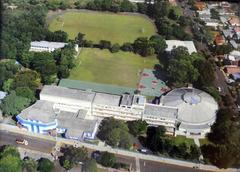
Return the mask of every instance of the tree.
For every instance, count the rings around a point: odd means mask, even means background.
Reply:
[[[165,37],[163,38],[169,39],[171,38],[173,33],[173,29],[171,24],[169,20],[165,18],[159,18],[157,19],[156,19],[155,23],[158,30],[158,33],[163,36]]]
[[[127,148],[131,147],[128,145],[132,145],[129,136],[127,124],[122,121],[114,119],[115,118],[104,118],[101,123],[99,127],[99,131],[97,135],[99,139],[103,140],[104,141],[111,146],[117,146]]]
[[[133,51],[133,47],[131,43],[127,42],[128,43],[124,43],[121,47],[121,50],[124,51]]]
[[[165,40],[162,36],[156,35],[154,35],[150,37],[150,40],[152,45],[155,50],[155,53],[158,54],[163,53],[167,47],[167,45]]]
[[[35,160],[31,158],[27,158],[23,160],[23,169],[24,169],[28,172],[35,172],[37,169],[37,164]]]
[[[201,156],[200,149],[195,145],[191,145],[190,148],[190,157],[187,158],[194,160],[195,158],[195,160],[199,160],[200,154]]]
[[[180,16],[178,20],[179,25],[183,27],[187,27],[185,26],[189,25],[190,22],[188,17],[184,16]]]
[[[16,91],[16,95],[19,96],[27,98],[31,101],[31,103],[35,101],[35,99],[36,101],[35,92],[28,87],[17,87],[15,91]]]
[[[3,87],[2,87],[5,92],[10,92],[12,90],[13,84],[13,79],[9,79],[5,81],[4,82]]]
[[[136,137],[137,136],[142,135],[140,134],[145,134],[147,130],[147,126],[148,126],[147,122],[143,120],[138,120],[136,121],[129,121],[128,124],[129,131],[132,135]]]
[[[110,50],[112,53],[115,53],[119,51],[120,50],[120,46],[117,42],[116,44],[113,44]]]
[[[205,159],[206,159],[219,168],[228,168],[237,163],[239,163],[239,160],[240,156],[235,152],[239,152],[239,148],[236,148],[238,147],[233,145],[229,146],[221,145],[206,144],[201,147],[201,150]]]
[[[38,52],[34,54],[34,57],[31,63],[31,67],[35,70],[41,74],[42,79],[45,84],[49,84],[53,82],[55,80],[56,74],[56,66],[55,61],[52,54],[48,52]]]
[[[34,91],[39,87],[41,83],[41,79],[39,74],[35,71],[31,70],[26,70],[18,72],[14,78],[13,83],[13,89],[16,89],[18,87],[27,87]]]
[[[7,172],[21,172],[22,170],[22,165],[19,152],[18,152],[16,148],[11,146],[8,146],[4,147],[0,154],[0,171]]]
[[[81,48],[84,44],[84,38],[85,34],[79,32],[76,38],[75,39],[76,42]]]
[[[64,154],[63,155],[60,159],[60,162],[66,170],[68,170],[72,168],[74,164],[75,165],[76,165],[80,163],[80,162],[85,163],[85,162],[88,158],[88,153],[86,149],[87,148],[81,147],[83,148],[76,148],[72,146],[70,146],[65,148],[64,148],[60,151]]]
[[[100,40],[99,44],[99,48],[102,49],[110,49],[111,47],[111,42],[109,41],[104,40]]]
[[[95,160],[93,159],[88,159],[84,164],[83,166],[83,170],[86,172],[97,172],[98,171],[97,168],[97,164]]]
[[[178,15],[177,15],[175,10],[174,9],[170,9],[168,16],[169,18],[173,20],[177,20],[178,19]]]
[[[131,142],[129,133],[126,131],[122,131],[120,134],[120,140],[118,145],[120,148],[129,149],[130,149],[131,145],[132,147],[132,142]]]
[[[10,116],[16,115],[22,110],[28,106],[30,104],[31,100],[27,98],[19,96],[17,96],[15,91],[12,91],[9,95],[4,98],[2,103],[1,106],[2,110],[5,115],[12,115]]]
[[[66,168],[64,169],[69,170],[73,168],[73,162],[72,164],[69,160],[65,159],[63,162],[63,168]]]
[[[41,158],[39,161],[38,166],[38,171],[43,172],[49,172],[53,171],[54,167],[54,163],[50,161],[50,160],[45,158]]]
[[[107,152],[102,152],[100,155],[100,156],[97,161],[98,163],[106,167],[113,167],[116,162],[116,158],[114,154]]]
[[[154,49],[150,43],[150,42],[147,37],[139,37],[141,38],[137,38],[134,42],[133,44],[134,52],[139,54],[144,57],[151,55],[155,54],[154,53]]]
[[[231,46],[228,44],[224,45],[226,44],[222,45],[219,45],[215,47],[215,52],[217,55],[221,55],[228,54],[233,50]]]
[[[195,82],[198,78],[199,77],[199,73],[197,69],[194,67],[193,63],[194,59],[190,56],[186,48],[184,47],[179,47],[177,48],[172,50],[171,54],[172,58],[170,59],[168,68],[167,70],[170,78],[175,85],[179,85],[179,86],[183,85],[187,83],[191,83]]]
[[[208,60],[207,59],[206,61],[204,57],[199,57],[201,58],[196,58],[193,63],[196,68],[197,68],[200,75],[199,76],[198,81],[197,79],[196,83],[200,88],[207,87],[208,87],[212,85],[214,80],[215,80],[215,68],[212,62]]]
[[[65,32],[61,30],[57,30],[59,31],[51,32],[49,31],[47,34],[46,39],[47,41],[60,42],[67,42],[68,40],[68,34]]]
[[[219,14],[219,13],[216,9],[212,8],[211,10],[210,8],[211,18],[214,19],[218,19],[216,20],[220,19]]]
[[[9,61],[5,62],[1,62],[0,65],[0,88],[2,88],[4,81],[5,83],[8,79],[12,79],[17,72],[18,72],[19,68],[15,63],[14,61]]]

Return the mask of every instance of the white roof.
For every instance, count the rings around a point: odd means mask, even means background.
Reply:
[[[6,98],[4,97],[8,94],[6,92],[0,91],[0,100]]]
[[[59,86],[47,85],[45,85],[42,90],[40,94],[40,96],[41,98],[41,95],[45,95],[52,96],[56,97],[56,99],[68,98],[69,99],[76,100],[80,100],[90,102],[92,102],[94,98],[95,94],[95,92],[91,92],[74,89],[71,89]]]
[[[31,47],[41,47],[52,48],[56,49],[63,48],[66,44],[67,46],[67,43],[59,42],[55,42],[41,41],[34,41],[32,42],[31,43]]]
[[[230,55],[235,56],[240,56],[240,51],[232,50],[234,51],[230,52]]]
[[[218,105],[216,101],[208,94],[207,93],[197,89],[191,88],[179,88],[173,90],[169,92],[166,96],[162,97],[161,101],[162,105],[167,106],[174,107],[178,108],[178,115],[177,119],[182,123],[188,124],[189,125],[193,124],[195,125],[199,125],[211,123],[215,121],[216,113],[218,109]]]
[[[186,47],[188,50],[188,51],[190,54],[194,52],[198,52],[197,51],[193,42],[194,41],[188,41],[172,40],[166,40],[166,42],[167,46],[166,51],[171,51],[171,50],[180,46]]]

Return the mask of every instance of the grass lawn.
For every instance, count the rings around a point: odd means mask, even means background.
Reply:
[[[195,144],[193,139],[187,138],[184,136],[177,136],[175,137],[171,137],[173,141],[174,141],[176,145],[178,145],[185,142],[187,145],[191,145]]]
[[[108,40],[114,43],[119,43],[121,44],[125,42],[132,42],[138,37],[148,37],[156,33],[155,25],[148,19],[142,16],[134,15],[127,15],[110,13],[98,12],[68,12],[64,14],[55,18],[49,25],[49,29],[52,31],[60,30],[62,29],[69,34],[69,38],[73,40],[79,32],[86,34],[86,39],[94,41],[94,43],[98,43],[101,40]]]
[[[71,70],[69,79],[89,81],[93,82],[111,84],[117,85],[121,86],[136,87],[138,82],[140,78],[139,73],[142,69],[147,68],[153,69],[154,65],[159,63],[155,56],[145,57],[145,58],[133,53],[127,52],[110,53],[109,50],[102,50],[98,49],[84,48],[81,52],[77,59],[76,67]]]
[[[206,138],[202,139],[199,139],[200,144],[201,146],[205,144],[210,144],[211,142]]]

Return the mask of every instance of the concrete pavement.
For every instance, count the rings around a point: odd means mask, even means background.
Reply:
[[[73,145],[82,147],[83,146],[89,149],[102,151],[106,151],[119,155],[134,158],[138,157],[140,159],[147,161],[151,161],[170,165],[171,166],[182,166],[182,168],[186,169],[190,168],[191,169],[196,166],[196,163],[168,158],[166,158],[158,156],[142,154],[141,153],[124,150],[113,148],[109,146],[101,146],[72,140],[61,138],[57,138],[57,142],[61,144]],[[17,135],[22,134],[20,135],[24,135],[24,137],[28,137],[28,139],[32,139],[34,138],[39,140],[39,145],[41,148],[41,144],[47,141],[50,141],[50,143],[54,143],[55,140],[56,139],[50,136],[46,136],[29,132],[27,132],[15,126],[11,126],[4,124],[0,124],[0,130],[8,130],[8,132],[18,133]],[[201,170],[210,171],[236,171],[236,169],[231,169],[221,170],[214,166],[201,164],[200,167]]]

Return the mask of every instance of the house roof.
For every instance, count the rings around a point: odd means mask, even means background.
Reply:
[[[225,40],[223,36],[222,35],[218,35],[215,37],[215,41],[216,45],[221,45],[225,43]]]
[[[232,78],[235,80],[239,80],[240,78],[240,73],[233,73],[235,74],[231,74]]]
[[[194,53],[192,52],[197,52],[197,51],[193,42],[194,41],[188,41],[172,40],[166,40],[166,42],[167,46],[166,51],[171,51],[171,50],[180,46],[186,47],[188,50],[189,54]]]
[[[225,73],[230,74],[240,73],[240,67],[236,66],[228,65],[229,66],[225,66],[224,69]]]
[[[229,21],[230,24],[233,25],[240,26],[240,21],[239,17],[235,16],[233,17],[231,17],[231,19]]]
[[[119,86],[106,84],[103,84],[91,82],[77,80],[63,79],[61,79],[58,85],[62,87],[72,88],[73,89],[86,90],[90,90],[95,92],[104,93],[110,94],[121,95],[125,93],[135,94],[134,93],[136,89],[135,88]]]

